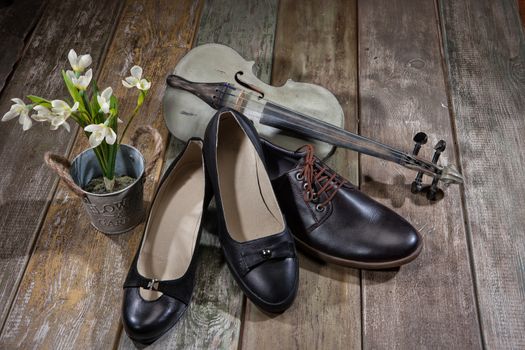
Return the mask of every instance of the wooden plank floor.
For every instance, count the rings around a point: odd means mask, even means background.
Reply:
[[[409,151],[415,132],[426,131],[431,145],[443,138],[449,146],[441,161],[457,164],[465,177],[465,185],[448,187],[444,199],[432,204],[423,196],[409,193],[414,173],[399,166],[339,149],[329,163],[367,193],[410,220],[424,234],[424,251],[415,261],[399,269],[386,271],[362,271],[320,263],[300,254],[301,282],[296,302],[285,314],[271,317],[259,311],[242,294],[225,265],[214,231],[213,218],[206,226],[194,299],[184,319],[150,348],[205,349],[525,349],[525,183],[523,150],[525,145],[525,39],[519,9],[524,1],[510,0],[329,0],[248,0],[123,0],[117,1],[23,0],[0,2],[0,116],[9,109],[10,99],[34,92],[56,97],[64,92],[57,72],[65,66],[68,49],[91,53],[99,86],[112,85],[119,97],[126,94],[118,82],[133,64],[141,64],[154,84],[140,120],[133,126],[154,125],[166,139],[165,167],[181,149],[181,141],[170,139],[162,119],[161,101],[165,86],[164,78],[191,47],[212,41],[229,45],[256,64],[256,74],[264,81],[279,85],[290,79],[321,84],[335,93],[345,112],[345,127]],[[113,239],[96,232],[85,217],[81,205],[43,164],[43,153],[48,150],[72,157],[86,147],[86,140],[74,130],[53,135],[40,125],[23,134],[17,122],[0,124],[0,328],[0,349],[130,349],[135,347],[122,330],[120,319],[121,286],[142,234],[143,226]],[[147,201],[161,173],[161,164],[146,185]],[[146,139],[141,145],[147,158],[152,152]],[[133,106],[124,103],[121,107],[125,112]],[[422,152],[431,157],[430,145]]]
[[[396,271],[363,271],[363,333],[364,349],[388,348],[393,342],[399,349],[422,349],[433,343],[445,349],[456,348],[466,349],[478,348],[481,344],[469,265],[465,231],[463,221],[460,192],[457,186],[449,188],[443,200],[435,204],[428,202],[424,196],[414,196],[409,189],[414,173],[390,163],[381,164],[377,160],[363,156],[361,162],[362,189],[410,220],[423,236],[425,247],[417,260]],[[379,1],[367,1],[359,7],[360,33],[359,47],[360,79],[360,130],[363,135],[380,139],[401,149],[420,130],[432,130],[427,148],[422,150],[425,157],[430,158],[432,147],[440,139],[444,139],[450,147],[442,160],[457,164],[453,149],[454,140],[447,108],[447,98],[440,52],[436,12],[433,2],[416,0],[393,0],[383,4]],[[397,30],[387,35],[388,29],[397,25]],[[397,18],[405,18],[400,24]]]

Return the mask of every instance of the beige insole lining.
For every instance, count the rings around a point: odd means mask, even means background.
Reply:
[[[263,237],[284,231],[284,221],[264,166],[252,143],[238,124],[232,113],[226,112],[219,121],[217,158],[218,177],[227,228],[232,238],[237,241],[242,242]]]
[[[201,221],[204,196],[204,189],[205,181],[201,147],[197,143],[192,142],[169,176],[163,183],[156,197],[152,207],[144,238],[143,244],[137,264],[138,272],[147,278],[154,278],[158,280],[172,280],[182,277],[188,268],[192,258]],[[161,297],[162,293],[140,288],[140,295],[147,300],[153,300]]]

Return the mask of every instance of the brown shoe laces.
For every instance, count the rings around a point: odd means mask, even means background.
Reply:
[[[326,192],[328,196],[322,203],[318,204],[318,208],[323,208],[333,199],[337,192],[347,181],[341,177],[336,173],[331,171],[327,166],[321,166],[314,154],[314,148],[311,144],[307,144],[299,149],[298,152],[305,150],[304,162],[302,170],[298,175],[303,177],[305,181],[305,186],[303,195],[306,202],[315,201],[322,193]],[[316,193],[313,186],[315,182],[322,184]]]

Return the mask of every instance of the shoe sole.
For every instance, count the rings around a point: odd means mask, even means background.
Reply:
[[[414,260],[421,252],[423,245],[420,235],[420,242],[415,251],[408,256],[397,260],[382,262],[364,262],[340,258],[327,254],[316,249],[294,236],[295,241],[298,247],[304,251],[326,262],[349,267],[363,269],[374,270],[394,268],[408,263]]]

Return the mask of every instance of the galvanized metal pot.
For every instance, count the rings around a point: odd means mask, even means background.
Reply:
[[[115,175],[120,176],[126,175],[136,179],[132,184],[121,190],[106,194],[97,194],[88,192],[82,189],[93,179],[103,175],[93,150],[89,149],[76,156],[71,163],[59,156],[47,153],[45,157],[46,163],[58,173],[61,178],[75,194],[81,197],[92,224],[98,230],[109,235],[124,233],[134,228],[143,221],[145,212],[143,198],[143,185],[148,174],[154,167],[154,163],[160,156],[162,149],[162,139],[157,131],[150,127],[144,127],[138,129],[133,140],[138,139],[140,132],[152,134],[156,142],[156,151],[151,163],[147,166],[141,152],[133,146],[127,145],[120,145],[116,158]]]
[[[91,219],[92,225],[98,230],[107,234],[119,234],[130,230],[136,226],[142,221],[144,216],[143,195],[143,190],[145,163],[143,156],[135,147],[121,144],[117,153],[115,174],[129,176],[136,179],[131,185],[119,191],[106,194],[96,194],[87,192],[83,190],[84,196],[82,197],[84,205]],[[90,149],[78,155],[71,163],[70,174],[74,182],[82,189],[93,179],[102,176],[102,172],[100,168],[94,151]]]

